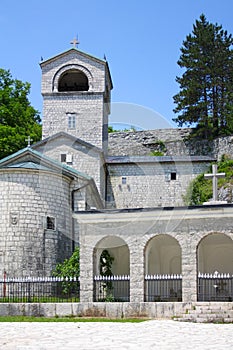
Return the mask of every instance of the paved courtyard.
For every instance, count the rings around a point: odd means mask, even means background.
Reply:
[[[136,350],[153,349],[159,350],[168,349],[176,350],[213,349],[221,349],[228,350],[233,349],[233,324],[203,324],[187,323],[163,320],[153,320],[135,324],[131,323],[26,323],[0,323],[0,350],[28,350],[73,349],[86,350],[93,349],[97,350],[108,349],[108,350],[115,349],[121,350],[128,349]]]

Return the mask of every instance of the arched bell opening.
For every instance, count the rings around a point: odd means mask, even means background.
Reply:
[[[81,71],[75,69],[71,69],[71,70],[64,72],[59,80],[58,87],[58,91],[61,92],[84,91],[88,91],[89,89],[89,85],[87,76]]]

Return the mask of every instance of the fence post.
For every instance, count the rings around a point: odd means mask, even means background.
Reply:
[[[3,291],[3,296],[5,299],[6,295],[6,278],[7,274],[6,276],[6,271],[4,271],[4,278]]]

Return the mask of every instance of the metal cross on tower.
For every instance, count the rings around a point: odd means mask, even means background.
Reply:
[[[24,140],[28,143],[27,147],[30,147],[31,143],[31,142],[34,140],[30,138],[32,137],[28,136],[27,139]]]
[[[77,38],[75,38],[69,43],[73,44],[73,47],[76,48],[76,45],[80,45],[78,44],[80,43]]]
[[[225,173],[217,173],[217,164],[213,164],[212,167],[212,174],[204,174],[204,178],[207,179],[212,179],[213,195],[213,201],[218,201],[218,188],[217,184],[218,182],[218,178],[221,178],[225,177]]]

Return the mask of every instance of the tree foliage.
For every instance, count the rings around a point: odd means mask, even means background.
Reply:
[[[188,35],[181,48],[181,55],[178,64],[181,68],[185,70],[182,76],[175,78],[180,87],[180,92],[173,97],[176,105],[174,112],[179,114],[174,120],[180,126],[186,125],[195,127],[199,135],[207,138],[223,134],[225,135],[233,132],[233,52],[231,48],[233,43],[232,35],[228,35],[227,31],[223,30],[221,25],[209,23],[203,13],[193,26],[192,34]]]
[[[61,277],[65,279],[62,283],[62,289],[64,294],[69,294],[74,293],[72,294],[77,294],[79,289],[79,283],[75,284],[68,279],[70,278],[79,277],[80,273],[80,268],[79,247],[76,247],[73,253],[69,259],[65,259],[63,262],[58,264],[52,273],[53,276]]]
[[[41,139],[41,129],[39,112],[32,107],[28,99],[28,95],[30,92],[30,84],[27,82],[25,83],[17,79],[13,79],[9,70],[0,69],[0,158],[4,157],[19,150],[19,149],[24,148],[26,144],[25,139],[26,137],[30,136],[33,140],[35,142]]]
[[[57,265],[53,273],[54,276],[63,277],[79,277],[80,272],[79,259],[79,247],[76,247],[73,253],[69,259],[65,259],[62,263],[57,264]]]
[[[184,200],[185,204],[190,205],[200,205],[212,198],[213,194],[212,185],[212,180],[210,179],[208,180],[204,178],[204,174],[201,174],[190,183],[185,196],[184,195]],[[218,164],[218,172],[225,173],[225,177],[218,179],[218,189],[223,188],[233,188],[233,160],[228,159],[224,157]],[[212,172],[212,166],[210,166],[207,172],[210,173]],[[232,201],[232,198],[229,199]]]

